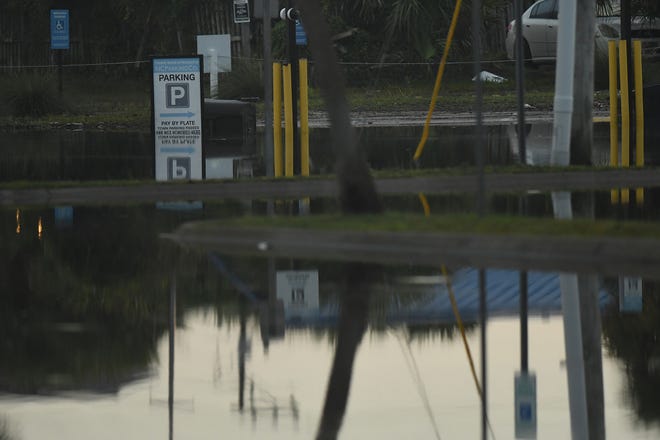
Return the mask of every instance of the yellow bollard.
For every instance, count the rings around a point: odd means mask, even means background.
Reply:
[[[293,166],[293,147],[294,143],[293,128],[293,111],[292,88],[292,83],[291,64],[283,65],[283,77],[284,85],[283,89],[284,97],[285,127],[285,177],[293,177],[294,173]]]
[[[610,166],[615,167],[618,165],[618,95],[617,57],[616,42],[612,40],[608,42],[609,66],[609,84],[610,106]]]
[[[622,39],[619,43],[619,58],[621,98],[621,116],[622,138],[621,142],[622,146],[621,151],[621,166],[625,167],[629,167],[630,163],[630,145],[629,141],[630,137],[630,123],[628,86],[628,74],[627,51],[626,41]]]
[[[630,124],[628,84],[628,74],[627,51],[626,41],[622,39],[619,43],[619,59],[621,98],[621,125],[622,129],[621,138],[621,166],[628,168],[630,165]],[[629,189],[621,189],[621,203],[625,204],[629,204]]]
[[[642,64],[641,41],[637,40],[633,42],[634,67],[635,71],[635,104],[636,126],[636,156],[635,165],[638,167],[644,167],[644,112],[643,89]]]
[[[309,176],[310,171],[309,156],[309,133],[308,110],[308,64],[307,59],[303,58],[299,60],[299,79],[300,83],[299,87],[300,93],[300,152],[301,176]]]
[[[273,126],[274,148],[274,177],[281,177],[283,174],[283,163],[282,140],[282,117],[281,113],[282,109],[282,67],[280,63],[273,63],[272,69],[273,81]]]
[[[610,110],[610,166],[614,167],[618,166],[619,162],[618,117],[618,82],[617,59],[617,49],[615,41],[612,40],[608,42],[609,80]],[[619,204],[619,189],[611,189],[611,204]]]
[[[633,42],[635,77],[635,92],[636,138],[635,163],[636,167],[643,167],[645,162],[644,153],[644,110],[643,89],[642,66],[641,41],[637,40]],[[636,203],[641,206],[644,202],[644,192],[643,188],[636,188]]]

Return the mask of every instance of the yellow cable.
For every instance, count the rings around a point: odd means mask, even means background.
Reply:
[[[463,344],[466,351],[473,379],[480,398],[483,398],[483,394],[477,375],[476,370],[467,339],[464,326],[457,304],[455,296],[446,267],[443,263],[441,267],[442,274],[445,280],[453,312],[462,337]],[[424,194],[420,192],[418,196],[423,207],[426,218],[430,216],[430,207],[427,199]],[[495,439],[495,435],[489,419],[486,420],[492,437]]]
[[[483,398],[482,390],[479,382],[471,353],[467,339],[464,327],[458,308],[456,300],[446,267],[444,264],[440,266],[444,277],[453,311],[460,330],[463,342],[469,362],[472,374],[479,396]],[[488,418],[486,419],[492,437],[495,439],[495,434]]]
[[[424,211],[426,217],[430,216],[430,206],[427,199],[424,194],[420,192],[418,196],[423,207]]]
[[[416,162],[420,158],[429,134],[429,129],[430,123],[441,85],[441,83],[451,44],[457,23],[459,13],[462,2],[462,0],[457,0],[449,30],[442,58],[437,74],[432,97],[428,113],[426,119],[421,140],[420,140],[413,158]]]

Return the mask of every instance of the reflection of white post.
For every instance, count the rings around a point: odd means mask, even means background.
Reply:
[[[211,98],[217,98],[218,88],[218,58],[215,49],[209,48],[210,63],[209,67],[210,81],[210,94]]]
[[[560,273],[560,281],[561,299],[563,319],[567,374],[569,397],[569,406],[571,422],[572,440],[588,440],[586,390],[584,372],[584,362],[582,344],[582,337],[578,283],[577,274]],[[572,219],[572,214],[570,192],[556,192],[551,195],[556,219]]]

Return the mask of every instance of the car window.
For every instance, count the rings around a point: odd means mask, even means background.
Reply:
[[[530,18],[535,19],[557,19],[558,13],[558,6],[556,0],[546,0],[539,3],[534,7],[530,13]]]

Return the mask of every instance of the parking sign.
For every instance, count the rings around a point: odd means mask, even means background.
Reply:
[[[153,85],[153,129],[155,149],[155,180],[199,180],[204,178],[202,136],[202,56],[180,58],[166,57],[152,59]]]
[[[166,91],[166,108],[190,108],[190,92],[188,83],[170,83],[165,85]]]
[[[51,41],[51,49],[56,50],[67,50],[70,48],[69,25],[69,10],[57,9],[59,10],[50,10],[50,19]]]
[[[536,377],[534,373],[521,372],[515,373],[514,382],[515,395],[514,398],[515,414],[514,418],[515,422],[515,439],[536,439],[537,429],[536,387]]]

